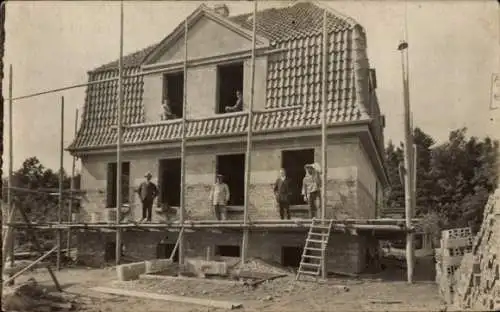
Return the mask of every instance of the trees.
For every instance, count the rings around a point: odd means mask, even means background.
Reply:
[[[417,181],[417,200],[416,215],[421,216],[430,214],[439,218],[440,226],[445,228],[471,226],[475,229],[479,226],[482,220],[482,214],[489,195],[497,186],[498,175],[496,161],[498,146],[498,142],[485,137],[482,141],[475,137],[467,138],[467,128],[462,128],[451,132],[448,141],[434,147],[434,140],[420,129],[416,128],[414,133],[418,156]],[[386,149],[388,172],[392,185],[386,200],[389,206],[399,205],[404,206],[404,191],[398,173],[398,164],[403,161],[403,153],[402,146],[395,148],[391,141]]]
[[[24,161],[21,167],[17,171],[13,172],[12,181],[14,186],[18,188],[12,190],[13,202],[22,206],[29,215],[30,219],[37,222],[52,221],[57,221],[58,199],[57,194],[54,194],[58,188],[59,182],[59,173],[51,170],[44,167],[36,157],[30,157]],[[63,188],[67,189],[70,185],[70,178],[64,173]],[[5,200],[7,190],[5,187],[3,190]]]
[[[12,180],[13,184],[16,188],[12,190],[12,202],[23,208],[31,221],[42,222],[52,222],[57,221],[58,217],[59,203],[58,191],[59,183],[59,173],[44,167],[36,157],[30,157],[25,160],[22,165],[17,171],[13,172]],[[63,171],[63,189],[70,189],[71,179]],[[7,200],[7,183],[3,180],[2,197],[5,203]],[[67,209],[63,209],[61,212],[63,220],[68,220],[69,214]],[[22,244],[26,241],[24,236],[20,231],[18,239],[18,242]],[[75,176],[75,185],[79,185],[80,175]],[[16,213],[16,220],[21,221],[20,213]],[[78,209],[78,205],[75,205],[74,211]]]

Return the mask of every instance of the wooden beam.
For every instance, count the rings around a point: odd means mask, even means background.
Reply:
[[[244,212],[243,221],[245,226],[247,225],[249,217],[250,196],[249,192],[250,188],[251,168],[251,159],[253,127],[253,111],[255,87],[255,69],[256,47],[257,0],[254,0],[254,6],[252,24],[252,38],[251,61],[251,81],[250,98],[247,115],[247,136],[246,141],[244,185],[245,188],[244,193]],[[245,263],[247,259],[249,232],[248,228],[245,228],[243,232],[241,252],[241,262]]]
[[[24,221],[27,225],[27,231],[30,239],[32,243],[36,250],[37,251],[38,251],[40,256],[43,256],[43,250],[38,242],[34,229],[31,225],[31,223],[27,215],[22,206],[19,206],[18,209]],[[50,266],[50,264],[46,264],[46,267],[58,291],[62,291],[62,289],[55,275]]]
[[[242,307],[242,303],[224,301],[220,301],[204,299],[188,297],[184,296],[166,295],[151,293],[119,289],[102,287],[91,288],[92,290],[99,292],[121,296],[125,296],[142,298],[147,299],[168,301],[192,304],[205,306],[224,309],[233,309]]]
[[[410,124],[410,109],[408,63],[408,53],[407,51],[408,45],[406,42],[399,45],[398,49],[401,51],[402,77],[403,85],[404,113],[404,129],[405,133],[404,138],[405,138],[404,151],[404,163],[405,173],[404,177],[405,183],[404,182],[405,198],[405,208],[406,226],[411,227],[411,219],[413,215],[412,208],[413,199],[412,201],[412,154],[413,150],[411,129]],[[413,254],[413,234],[409,232],[406,237],[406,251],[407,273],[407,279],[408,283],[413,283],[413,267],[414,263]]]
[[[70,184],[70,195],[68,207],[68,223],[72,223],[73,201],[73,191],[75,187],[74,179],[75,179],[76,156],[73,156],[72,159],[71,179]],[[67,247],[67,255],[68,259],[70,257],[71,237],[71,228],[68,228]],[[78,128],[78,124],[79,110],[77,109],[76,108],[75,112],[74,135],[76,139]],[[62,194],[62,190],[60,193]]]
[[[327,157],[327,105],[328,98],[327,93],[327,63],[328,59],[327,54],[328,50],[327,43],[328,45],[327,34],[327,13],[326,9],[323,9],[323,22],[322,45],[322,107],[321,122],[322,126],[321,137],[321,158],[322,162],[321,181],[321,187],[320,191],[321,199],[321,219],[324,223],[326,215],[327,199],[326,193],[327,183],[327,172],[328,168]],[[327,278],[326,265],[326,255],[324,249],[322,251],[321,272],[323,280]]]
[[[7,211],[9,222],[14,220],[15,211],[13,208],[12,193],[11,189],[12,187],[13,165],[13,104],[12,106],[13,75],[12,64],[9,67],[9,130],[9,136],[8,140],[9,144],[8,173],[8,186],[7,195],[8,207]],[[13,235],[13,230],[9,228],[6,232],[6,237],[3,245],[2,256],[2,268],[5,263],[8,253],[11,258],[11,265],[13,265],[14,244]],[[3,10],[5,7],[3,5]]]
[[[32,268],[45,259],[51,254],[58,249],[58,246],[55,246],[49,251],[27,266],[2,283],[4,284],[2,285],[6,285],[10,282],[15,280],[15,278],[16,278]]]
[[[60,160],[59,177],[58,207],[57,216],[58,223],[62,223],[62,212],[64,208],[63,190],[64,176],[64,106],[65,108],[64,96],[61,97],[60,120],[60,147],[59,156]],[[56,233],[57,237],[57,254],[56,267],[58,271],[61,269],[61,259],[62,231],[58,229]]]
[[[188,61],[188,23],[187,18],[184,21],[184,51],[183,74],[183,106],[181,130],[181,180],[180,201],[179,220],[181,224],[184,224],[185,219],[186,197],[186,145],[187,123],[187,85],[188,81],[187,77]],[[178,238],[179,260],[179,264],[184,264],[185,258],[184,238],[183,231],[180,231]]]
[[[119,66],[118,89],[117,114],[117,132],[116,155],[117,172],[116,181],[117,182],[116,189],[117,194],[116,207],[116,223],[120,225],[121,219],[122,193],[122,157],[121,152],[123,136],[122,120],[123,96],[123,78],[124,73],[123,64],[123,41],[124,15],[123,0],[120,1],[120,33],[119,42],[120,46],[119,51]],[[121,231],[118,227],[116,230],[115,251],[115,259],[117,267],[120,264],[122,251],[122,242]]]

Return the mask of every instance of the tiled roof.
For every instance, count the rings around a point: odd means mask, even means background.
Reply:
[[[257,14],[257,27],[259,34],[276,43],[276,49],[285,48],[285,52],[269,55],[268,62],[266,99],[265,108],[275,108],[298,105],[302,108],[284,111],[259,112],[255,114],[253,129],[259,131],[300,128],[307,126],[316,126],[320,124],[321,90],[321,55],[322,9],[310,3],[298,3],[290,7],[264,10]],[[365,120],[369,120],[362,98],[366,92],[368,75],[364,36],[360,27],[353,20],[329,12],[329,21],[327,79],[328,95],[328,122],[332,124]],[[88,86],[85,102],[82,124],[77,136],[70,149],[98,148],[116,143],[116,131],[112,126],[116,124],[117,81]],[[227,115],[188,122],[187,137],[198,137],[242,133],[246,131],[247,123],[247,115]],[[146,124],[125,128],[124,133],[124,143],[128,144],[174,140],[180,138],[181,120],[158,124]],[[143,123],[145,119],[142,101],[143,87],[142,75],[124,81],[124,116],[123,123],[127,125]],[[125,76],[141,71],[139,66],[155,45],[124,58]],[[117,76],[116,61],[89,73],[91,80],[100,80]],[[232,21],[245,28],[252,29],[250,14],[231,17]]]

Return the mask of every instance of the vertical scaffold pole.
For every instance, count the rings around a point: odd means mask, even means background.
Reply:
[[[327,80],[328,76],[327,69],[328,54],[327,20],[327,11],[325,7],[323,11],[323,27],[322,40],[323,38],[322,47],[322,110],[321,121],[322,121],[321,144],[322,163],[321,182],[321,218],[323,222],[325,222],[327,202],[326,194],[327,182],[327,172],[328,168],[327,159]],[[323,247],[322,264],[321,270],[323,279],[327,278],[326,257],[325,250]]]
[[[64,95],[61,98],[60,124],[60,154],[59,183],[58,201],[57,222],[60,224],[62,221],[62,212],[64,208],[63,188],[64,178],[64,108],[65,104],[64,99]],[[58,229],[57,232],[57,270],[61,270],[61,257],[62,235],[62,230]]]
[[[186,132],[187,122],[186,118],[187,96],[187,80],[188,36],[188,18],[186,18],[184,22],[184,49],[183,80],[183,109],[182,113],[181,148],[181,179],[180,204],[179,219],[183,228],[185,217],[186,199],[185,192],[185,171],[186,163],[185,159],[186,155]],[[181,227],[178,239],[179,243],[178,247],[179,253],[179,263],[184,265],[185,255],[184,236],[184,232]]]
[[[247,260],[247,256],[249,236],[248,224],[250,200],[249,188],[251,181],[251,157],[252,139],[254,92],[255,79],[256,37],[257,0],[254,0],[253,20],[252,39],[251,64],[251,83],[250,98],[248,107],[247,122],[247,143],[245,157],[245,175],[244,220],[244,224],[241,254],[241,261],[243,264]]]
[[[71,180],[70,183],[70,190],[69,197],[70,195],[68,206],[68,223],[72,223],[73,203],[74,191],[75,187],[75,183],[74,179],[75,179],[76,156],[73,156],[72,159]],[[66,245],[67,253],[67,257],[69,258],[71,254],[70,252],[71,244],[71,228],[68,227],[67,246]],[[75,114],[74,133],[75,137],[76,137],[78,129],[78,123],[79,111],[80,110],[76,109]]]
[[[122,157],[121,153],[122,137],[122,117],[123,95],[123,21],[124,17],[123,0],[120,3],[120,44],[118,88],[117,115],[117,151],[116,170],[117,174],[116,179],[117,183],[116,188],[116,222],[118,225],[121,221],[122,191]],[[116,234],[115,257],[116,265],[120,264],[122,248],[121,230],[118,226],[116,229]]]

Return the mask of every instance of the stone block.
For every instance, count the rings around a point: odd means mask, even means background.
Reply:
[[[117,269],[117,276],[119,281],[126,281],[135,280],[139,279],[139,276],[146,273],[146,266],[145,262],[139,262],[135,263],[127,264],[117,266],[116,271]]]
[[[151,260],[145,261],[145,272],[148,274],[160,272],[165,270],[170,267],[173,263],[173,261],[169,259],[154,259],[156,260]]]
[[[227,275],[228,271],[227,265],[225,262],[215,261],[209,261],[197,259],[188,259],[187,262],[188,270],[198,275],[199,276],[203,276],[208,274],[211,275]]]

